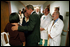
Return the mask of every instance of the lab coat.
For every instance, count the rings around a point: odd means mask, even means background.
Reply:
[[[53,39],[49,38],[49,45],[52,46],[60,46],[61,39],[61,35],[64,25],[63,21],[59,18],[57,18],[59,19],[55,22],[53,26],[52,25],[54,21],[55,20],[51,21],[51,22],[48,28],[48,34],[50,34],[50,35],[52,38]]]
[[[22,25],[24,15],[22,13],[20,17],[20,14],[18,14],[19,16],[20,21],[19,24]],[[21,19],[21,17],[22,17],[22,18]]]
[[[41,39],[49,40],[48,39],[48,31],[47,30],[48,26],[50,23],[52,19],[50,15],[48,14],[47,16],[43,15],[41,18],[41,20],[40,27],[46,29],[42,31],[40,31],[41,35]],[[45,19],[42,18],[46,17],[45,18]]]

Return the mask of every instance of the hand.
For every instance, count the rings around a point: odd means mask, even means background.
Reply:
[[[46,30],[45,29],[40,27],[40,31]]]
[[[12,23],[11,24],[16,26],[12,26],[12,29],[11,27],[12,31],[18,30],[18,23]]]
[[[25,46],[26,42],[23,42],[23,46]]]
[[[51,34],[48,34],[48,37],[52,39],[53,38],[49,35]]]
[[[25,44],[22,45],[25,46]]]

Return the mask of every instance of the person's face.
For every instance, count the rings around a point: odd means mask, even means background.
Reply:
[[[45,11],[45,15],[46,14],[50,13],[48,11],[48,9],[45,9],[44,13]]]
[[[39,12],[39,9],[37,7],[36,12]]]
[[[26,12],[24,13],[26,18],[29,18],[29,16]]]
[[[31,13],[30,9],[27,9],[27,6],[25,9],[27,14],[30,15]]]
[[[56,12],[55,11],[52,15],[53,20],[56,20],[57,16]]]
[[[19,14],[21,14],[21,11],[19,11]]]

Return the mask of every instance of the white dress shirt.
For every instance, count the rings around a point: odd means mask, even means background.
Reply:
[[[48,14],[47,16],[45,15],[42,16],[41,19],[40,27],[46,29],[42,31],[40,31],[41,33],[41,39],[46,39],[47,41],[48,37],[48,32],[47,34],[48,31],[47,30],[48,26],[50,23],[52,19],[50,15]]]
[[[31,12],[31,13],[32,14],[34,11]]]

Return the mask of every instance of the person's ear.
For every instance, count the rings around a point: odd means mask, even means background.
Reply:
[[[31,12],[32,10],[30,7],[29,11]]]
[[[31,10],[31,9],[32,8],[28,9]]]

